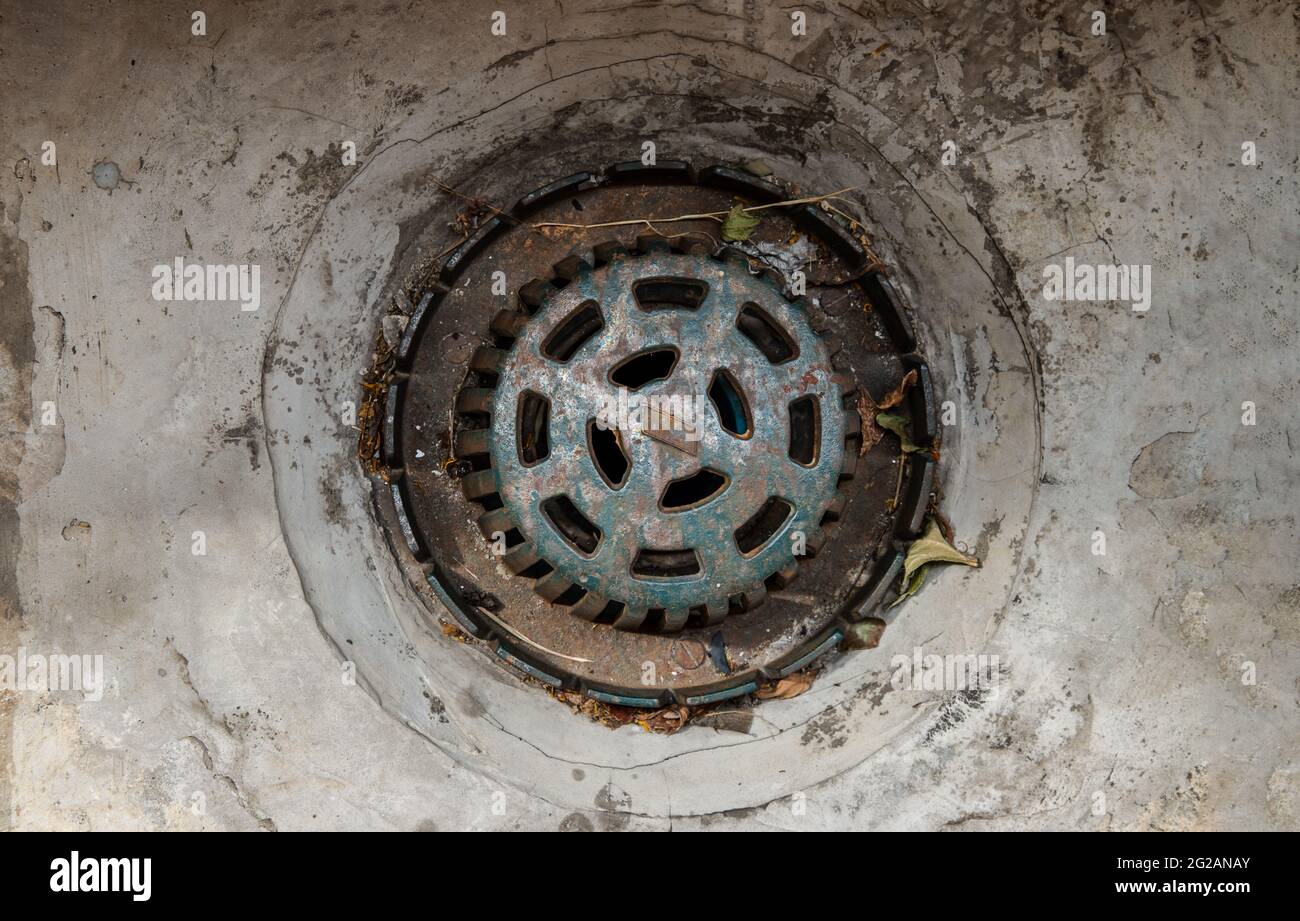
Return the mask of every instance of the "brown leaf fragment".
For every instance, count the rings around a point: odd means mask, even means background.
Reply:
[[[886,627],[885,621],[875,617],[869,617],[850,626],[841,645],[843,650],[866,649],[872,649],[877,647]]]
[[[901,402],[908,388],[917,381],[917,369],[910,369],[898,385],[885,396],[878,404],[879,409],[883,410],[892,408]]]
[[[690,721],[690,710],[684,706],[678,706],[661,709],[653,712],[635,721],[646,731],[662,734],[673,734],[685,726]]]
[[[773,686],[759,689],[755,694],[759,699],[768,700],[783,700],[799,696],[811,688],[815,679],[815,674],[808,672],[800,672],[781,679]]]
[[[862,435],[859,450],[859,457],[863,456],[875,446],[883,436],[883,431],[876,423],[877,407],[865,388],[860,388],[857,404],[857,411],[861,420],[861,431]]]

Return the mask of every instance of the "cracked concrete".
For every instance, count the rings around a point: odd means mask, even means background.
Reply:
[[[512,3],[507,36],[489,35],[488,13],[327,2],[209,7],[206,37],[168,3],[3,5],[4,177],[0,197],[0,649],[103,654],[110,685],[98,703],[72,691],[0,691],[0,828],[413,829],[919,828],[1296,829],[1300,748],[1300,546],[1297,542],[1297,293],[1296,13],[1284,2],[1107,4],[1107,35],[1092,35],[1090,13],[1065,4],[807,3],[808,36],[790,36],[788,11],[718,0],[694,4]],[[944,510],[986,566],[942,573],[891,617],[879,647],[834,657],[807,695],[760,705],[746,734],[695,727],[668,738],[591,726],[436,627],[417,604],[376,528],[339,405],[353,396],[395,274],[455,240],[443,229],[459,207],[437,180],[502,203],[571,166],[631,158],[652,137],[662,157],[761,159],[809,192],[849,186],[909,302],[956,423],[944,431]],[[178,258],[261,265],[262,307],[151,300],[150,267]],[[1152,266],[1152,307],[1045,299],[1042,269],[1068,256],[1090,264]],[[996,654],[999,680],[991,693],[890,686],[892,654]],[[41,163],[43,142],[57,143],[58,166]],[[1243,142],[1257,145],[1257,165],[1242,164]]]

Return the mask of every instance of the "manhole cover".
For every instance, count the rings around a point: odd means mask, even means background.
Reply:
[[[918,373],[902,407],[912,443],[928,449],[935,439],[934,407],[928,372],[897,294],[848,230],[823,210],[807,204],[772,207],[746,242],[724,247],[710,219],[673,222],[670,236],[646,233],[646,215],[723,214],[735,204],[770,204],[793,197],[786,190],[726,168],[662,162],[657,167],[623,164],[551,182],[477,224],[469,238],[406,296],[412,304],[383,413],[379,510],[406,570],[436,616],[448,612],[462,628],[530,678],[606,702],[645,707],[706,703],[753,691],[761,681],[790,674],[836,646],[853,620],[873,615],[900,571],[902,542],[916,537],[931,498],[934,459],[924,450],[904,453],[893,433],[863,445],[861,416],[912,369]]]

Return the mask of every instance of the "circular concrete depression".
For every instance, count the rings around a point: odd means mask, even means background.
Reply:
[[[993,243],[947,175],[900,172],[882,152],[877,112],[815,78],[794,75],[774,98],[771,85],[728,71],[725,103],[702,95],[675,95],[642,74],[636,93],[610,98],[607,76],[579,75],[419,139],[391,144],[365,165],[327,208],[281,312],[266,366],[264,390],[277,492],[287,540],[320,626],[380,706],[464,764],[567,809],[599,805],[647,816],[689,815],[757,806],[811,787],[859,764],[883,747],[914,745],[919,691],[897,690],[889,682],[893,656],[997,647],[997,628],[1013,603],[1023,535],[1038,483],[1039,447],[1036,363],[1021,332],[1025,314]],[[959,537],[975,545],[983,564],[979,570],[942,571],[906,605],[872,613],[889,621],[877,648],[844,653],[822,648],[824,668],[812,690],[796,698],[762,703],[745,734],[692,726],[670,736],[599,726],[524,683],[475,644],[458,642],[440,624],[458,622],[446,602],[423,592],[425,572],[393,545],[382,519],[387,501],[356,460],[355,432],[344,420],[385,315],[418,309],[409,294],[439,275],[454,237],[447,230],[467,204],[447,188],[503,208],[546,182],[637,157],[646,139],[654,139],[660,161],[679,160],[701,167],[762,159],[786,186],[811,196],[852,187],[850,194],[930,371],[936,411],[947,414],[934,488]],[[466,326],[460,314],[476,295],[469,275],[453,279],[421,335],[436,345],[461,383],[479,347],[493,345],[482,326]],[[814,598],[853,595],[853,586],[829,589],[804,573],[794,587]],[[608,230],[575,233],[564,241],[570,252],[588,251],[611,236]],[[295,383],[296,368],[319,356],[320,384],[312,394]],[[716,86],[719,74],[696,60],[675,78]],[[500,565],[477,533],[482,566]],[[772,651],[771,663],[800,646],[806,636]],[[817,116],[831,93],[838,117]],[[574,224],[595,222],[584,212],[570,211]],[[470,512],[452,526],[478,526]],[[770,603],[735,619],[760,616]]]

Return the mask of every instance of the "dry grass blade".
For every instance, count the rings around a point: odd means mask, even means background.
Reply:
[[[559,222],[541,222],[529,225],[535,229],[563,228],[568,229],[592,229],[645,224],[658,224],[687,221],[710,220],[723,223],[733,211],[718,211],[679,215],[670,217],[636,218],[590,224]],[[848,191],[854,191],[854,186],[834,192],[822,195],[786,200],[762,205],[743,207],[739,211],[746,214],[773,208],[802,204],[818,203]]]

